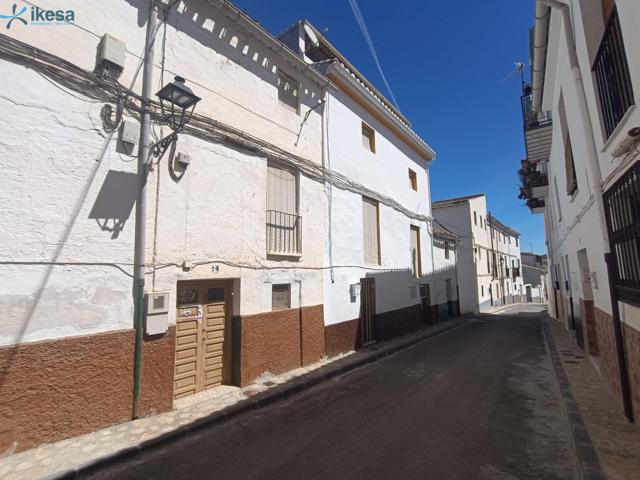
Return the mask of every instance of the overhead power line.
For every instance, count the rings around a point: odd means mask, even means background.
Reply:
[[[371,36],[368,29],[361,11],[357,3],[357,0],[349,0],[353,12],[359,26],[367,43],[381,77],[396,107],[400,107],[387,80],[382,68]]]

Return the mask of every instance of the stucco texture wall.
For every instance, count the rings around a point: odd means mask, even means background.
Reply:
[[[241,385],[246,385],[264,373],[278,374],[305,365],[318,361],[325,352],[325,344],[322,305],[300,309],[291,309],[274,311],[241,317],[241,334],[240,379]]]
[[[22,450],[44,442],[51,442],[89,432],[111,424],[130,420],[132,412],[134,334],[131,329],[100,334],[21,344],[15,347],[0,347],[0,451],[15,447]],[[172,328],[166,336],[144,340],[143,357],[141,409],[143,416],[172,409],[174,333]]]

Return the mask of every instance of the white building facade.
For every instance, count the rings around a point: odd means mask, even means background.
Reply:
[[[336,86],[328,92],[325,108],[325,166],[327,170],[325,234],[324,304],[327,354],[338,353],[376,340],[388,338],[419,328],[423,323],[432,321],[432,314],[429,278],[434,269],[433,242],[430,221],[429,163],[436,157],[433,150],[413,131],[407,119],[389,102],[308,22],[301,20],[280,37],[303,58],[324,74]]]
[[[151,151],[146,179],[145,320],[140,355],[136,355],[134,318],[135,204],[141,184],[137,172],[145,39],[152,1],[66,2],[75,23],[15,24],[0,36],[0,75],[4,88],[0,104],[12,121],[0,125],[0,162],[5,170],[0,190],[4,206],[1,217],[0,306],[5,313],[0,326],[0,450],[26,448],[130,419],[136,390],[140,392],[138,416],[171,410],[176,399],[224,384],[245,385],[266,372],[280,373],[377,340],[395,336],[457,314],[457,239],[446,231],[433,238],[428,166],[436,155],[395,108],[311,26],[301,32],[318,36],[314,60],[283,36],[290,49],[226,0],[171,4],[155,3],[159,22],[153,31],[154,60],[147,77],[156,92],[176,78],[201,98],[175,142],[169,125],[176,120],[151,98]],[[43,1],[40,8],[60,8],[53,2]]]
[[[460,282],[460,313],[484,312],[495,306],[521,301],[522,283],[519,238],[519,233],[500,222],[488,212],[485,194],[478,194],[433,202],[433,210],[434,222],[456,234],[460,240],[458,251],[458,266]]]
[[[174,399],[225,383],[243,385],[264,372],[283,372],[318,360],[324,354],[323,299],[324,212],[322,162],[322,104],[329,81],[228,2],[200,2],[178,5],[166,13],[160,4],[151,84],[158,90],[179,74],[201,99],[188,130],[180,134],[174,150],[161,158],[149,157],[153,165],[147,180],[146,250],[146,292],[149,298],[146,333],[142,347],[140,415],[172,409]],[[139,183],[136,174],[137,139],[124,144],[123,129],[137,133],[142,74],[139,69],[151,2],[77,2],[65,2],[76,24],[14,25],[4,33],[0,75],[5,90],[0,102],[13,121],[2,123],[0,159],[5,170],[0,191],[5,205],[0,220],[2,235],[0,355],[3,379],[0,388],[1,451],[13,445],[20,449],[131,418],[134,377],[133,283],[135,204]],[[101,81],[107,73],[95,53],[105,31],[122,54],[112,57],[111,71],[121,70],[119,77]],[[152,124],[152,143],[171,133],[156,109]],[[43,1],[40,8],[60,8],[55,2]]]
[[[640,84],[640,4],[633,0],[575,1],[551,2],[540,0],[535,2],[536,18],[533,34],[532,83],[525,87],[522,98],[527,157],[522,164],[523,188],[520,193],[535,213],[544,213],[548,246],[550,282],[549,294],[552,314],[575,332],[577,341],[599,367],[630,418],[640,415],[640,360],[638,356],[640,341],[640,265],[638,254],[640,209],[637,202],[639,167],[640,112],[637,107]]]

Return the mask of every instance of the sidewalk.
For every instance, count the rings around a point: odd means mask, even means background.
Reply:
[[[573,342],[571,334],[555,319],[548,317],[547,321],[555,341],[556,346],[561,358],[562,366],[568,378],[571,392],[577,404],[593,444],[597,451],[600,463],[608,478],[614,480],[631,480],[640,478],[640,427],[627,421],[619,401],[613,397],[588,356]]]
[[[469,322],[466,316],[428,327],[391,341],[377,343],[356,352],[351,352],[276,376],[265,374],[253,384],[243,388],[226,386],[205,391],[177,401],[173,411],[113,426],[84,435],[41,446],[0,459],[0,479],[5,480],[48,478],[74,478],[80,473],[87,473],[117,460],[133,456],[144,450],[164,443],[195,430],[211,426],[246,411],[257,408],[307,389],[329,379],[402,350],[440,333]]]
[[[507,311],[513,308],[530,305],[535,306],[546,306],[548,303],[521,302],[512,303],[503,305],[495,306],[490,307],[489,310],[482,312],[484,314],[499,314],[505,311]]]

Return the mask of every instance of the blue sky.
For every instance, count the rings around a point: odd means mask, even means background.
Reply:
[[[518,198],[518,180],[516,172],[524,155],[522,124],[519,104],[520,80],[517,75],[505,80],[517,61],[528,63],[528,30],[533,22],[534,1],[497,0],[481,1],[398,0],[390,4],[393,8],[382,8],[382,1],[360,0],[359,5],[373,40],[384,72],[402,111],[410,120],[414,129],[437,151],[437,159],[430,168],[433,200],[485,192],[488,198],[488,208],[499,219],[521,233],[523,249],[545,253],[543,216],[531,214]],[[279,34],[300,18],[307,18],[319,29],[328,28],[327,38],[390,99],[347,0],[306,1],[292,0],[235,0],[236,4],[273,33]]]

